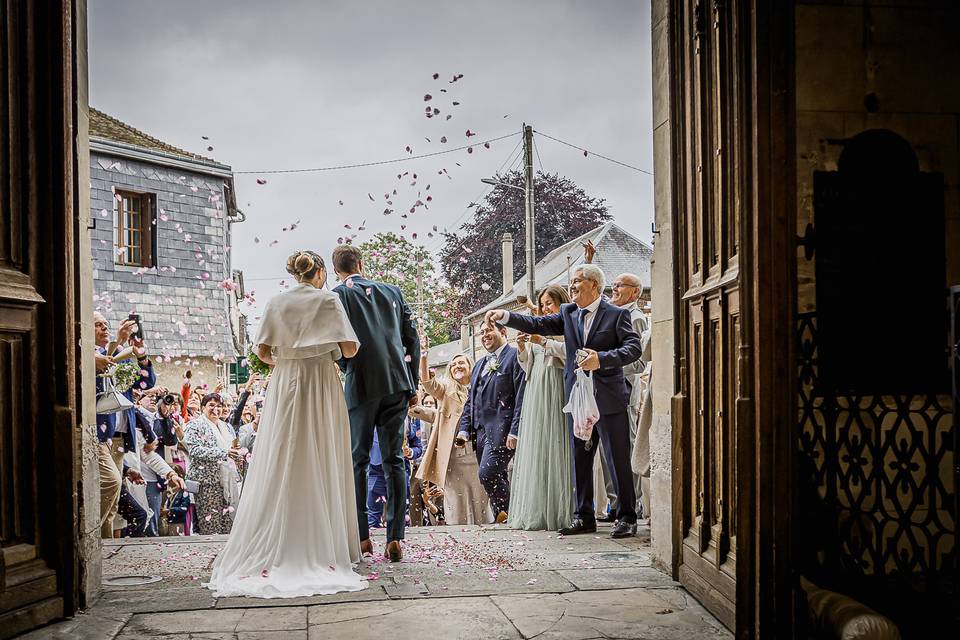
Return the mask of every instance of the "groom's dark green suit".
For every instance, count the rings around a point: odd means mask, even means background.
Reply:
[[[345,394],[350,418],[352,449],[360,540],[369,539],[367,515],[367,472],[374,431],[376,426],[387,486],[387,542],[404,539],[404,521],[406,513],[406,474],[402,452],[403,425],[410,399],[418,388],[420,349],[416,320],[398,288],[354,275],[333,290],[339,295],[360,344],[358,352],[354,358],[341,360],[339,364],[345,375]]]

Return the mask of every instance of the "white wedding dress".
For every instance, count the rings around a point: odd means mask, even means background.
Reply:
[[[216,560],[208,587],[219,596],[246,596],[268,598],[296,597],[365,589],[368,583],[352,569],[361,560],[351,453],[349,419],[335,359],[341,355],[337,342],[358,342],[337,294],[302,284],[270,300],[265,310],[256,343],[272,346],[277,364],[270,378],[253,455],[228,542]]]

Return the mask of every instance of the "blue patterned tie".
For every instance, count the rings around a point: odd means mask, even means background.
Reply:
[[[585,323],[586,316],[589,309],[583,308],[579,309],[578,324],[580,331],[580,335],[582,344],[585,345],[586,344]]]

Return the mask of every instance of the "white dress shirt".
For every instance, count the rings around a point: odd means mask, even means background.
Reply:
[[[499,362],[503,351],[506,348],[507,344],[505,341],[504,344],[491,354],[489,354],[482,359],[483,364],[483,368],[481,372],[481,378],[486,376],[490,373],[489,366],[491,359],[492,355],[496,361]]]

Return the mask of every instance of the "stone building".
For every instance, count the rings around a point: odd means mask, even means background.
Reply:
[[[243,353],[243,317],[237,306],[242,297],[242,274],[231,271],[231,225],[244,219],[237,209],[231,167],[164,143],[98,110],[90,108],[91,243],[94,263],[95,308],[105,314],[114,328],[132,312],[140,315],[149,351],[153,354],[161,384],[177,386],[186,369],[191,369],[198,384],[212,384],[223,375],[223,366]]]
[[[554,249],[535,264],[535,281],[538,291],[551,284],[568,285],[577,266],[584,264],[584,245],[589,239],[597,249],[593,263],[602,269],[607,279],[605,293],[610,296],[613,278],[623,273],[635,273],[641,280],[644,291],[642,299],[649,308],[650,296],[650,260],[654,249],[613,222],[608,222]],[[527,289],[526,272],[517,280],[513,281],[513,239],[511,234],[505,234],[503,241],[503,287],[501,295],[485,306],[467,317],[461,331],[461,342],[465,351],[473,350],[475,356],[481,356],[482,347],[477,337],[486,312],[496,309],[529,313],[531,309],[526,305]],[[508,330],[508,336],[512,339],[515,334],[514,330]]]

